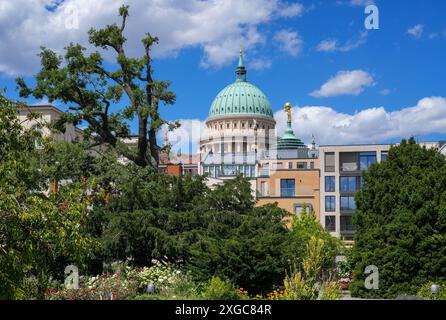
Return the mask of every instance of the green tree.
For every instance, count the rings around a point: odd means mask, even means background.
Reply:
[[[122,6],[119,10],[119,14],[122,19],[120,25],[116,24],[109,25],[102,29],[89,31],[89,41],[94,47],[113,51],[116,56],[116,68],[108,69],[100,52],[86,53],[86,48],[78,44],[69,44],[65,49],[65,56],[59,56],[52,50],[43,47],[40,55],[42,68],[37,75],[35,88],[31,89],[21,77],[17,79],[21,97],[33,96],[38,99],[47,97],[50,102],[59,101],[69,105],[69,111],[58,122],[59,129],[63,129],[66,122],[77,124],[84,120],[89,126],[84,132],[86,140],[92,142],[90,146],[107,145],[117,148],[121,154],[140,166],[150,165],[157,167],[159,160],[159,149],[156,138],[156,133],[162,125],[168,122],[159,115],[159,107],[162,102],[167,105],[175,103],[175,94],[167,89],[171,82],[154,80],[153,75],[151,52],[153,46],[159,41],[148,33],[142,40],[144,55],[140,58],[130,58],[125,51],[126,38],[124,33],[129,12],[129,6]],[[122,138],[126,138],[130,135],[128,121],[137,118],[138,128],[138,140],[136,150],[127,146],[122,142]],[[129,105],[123,110],[113,111],[114,105],[121,101]],[[169,123],[170,128],[176,127],[179,123]]]
[[[291,258],[293,263],[301,264],[303,258],[306,254],[306,249],[312,237],[323,240],[323,247],[321,260],[324,271],[330,271],[334,266],[335,262],[335,258],[340,252],[342,248],[340,241],[325,230],[317,219],[314,213],[307,214],[305,206],[299,217],[294,216],[291,223],[291,231],[289,234],[289,238],[288,254]]]
[[[150,266],[153,259],[167,262],[184,263],[188,243],[186,234],[182,234],[198,227],[198,219],[189,213],[200,196],[204,196],[208,191],[201,177],[193,177],[189,175],[184,177],[173,177],[156,172],[149,168],[140,168],[134,165],[123,166],[115,162],[107,174],[101,177],[110,181],[113,186],[111,199],[109,207],[100,207],[96,210],[105,217],[102,238],[105,250],[104,254],[107,260],[126,259],[131,258],[134,264],[138,266]]]
[[[38,132],[32,129],[24,129],[17,117],[17,104],[9,101],[0,95],[0,231],[0,299],[11,299],[24,298],[26,294],[22,291],[24,275],[31,274],[36,275],[38,282],[38,294],[41,299],[51,274],[51,266],[57,258],[64,257],[70,262],[81,265],[89,255],[96,242],[90,236],[85,236],[82,230],[88,210],[90,200],[86,193],[87,186],[76,184],[63,188],[59,193],[48,196],[43,191],[47,187],[39,177],[42,169],[37,165],[38,152],[36,148],[35,140],[41,138]]]
[[[201,198],[199,203],[192,211],[199,220],[199,225],[195,230],[195,236],[189,250],[189,267],[200,280],[205,280],[215,276],[228,279],[251,292],[268,290],[275,284],[280,283],[284,276],[289,260],[286,254],[288,230],[283,221],[286,212],[275,205],[270,205],[256,208],[249,182],[242,178],[237,178],[217,187],[206,196]]]
[[[403,140],[401,144],[390,149],[387,160],[370,168],[369,172],[364,175],[365,184],[356,197],[357,211],[354,220],[356,227],[355,245],[352,252],[352,258],[355,266],[354,280],[350,288],[355,296],[393,298],[401,294],[416,294],[417,288],[429,280],[434,281],[446,279],[446,162],[444,157],[436,151],[419,146],[412,137],[409,141]],[[364,286],[365,275],[364,271],[367,265],[376,265],[379,269],[379,290],[366,290]]]

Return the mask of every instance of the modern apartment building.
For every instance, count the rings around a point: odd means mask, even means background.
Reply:
[[[362,175],[372,164],[386,160],[391,145],[340,145],[336,146],[320,146],[319,150],[320,160],[320,207],[321,209],[320,220],[323,226],[335,236],[347,241],[353,240],[355,229],[352,219],[356,209],[354,197],[356,193],[360,188],[363,182]]]

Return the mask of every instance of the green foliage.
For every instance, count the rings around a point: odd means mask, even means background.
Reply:
[[[326,282],[321,285],[321,290],[320,300],[341,300],[343,296],[342,291],[338,283],[336,282]]]
[[[170,129],[178,127],[179,123],[169,123],[160,117],[159,104],[174,104],[176,95],[168,89],[170,81],[158,81],[153,79],[151,52],[153,45],[157,44],[158,39],[147,33],[142,40],[143,55],[139,58],[129,57],[126,52],[126,38],[124,34],[129,13],[128,5],[119,8],[121,22],[119,26],[115,23],[98,30],[92,28],[89,32],[89,44],[97,48],[112,51],[115,55],[117,68],[108,69],[99,51],[88,53],[85,47],[71,43],[67,46],[63,57],[50,49],[42,48],[40,55],[42,68],[36,76],[36,87],[30,88],[21,77],[16,80],[22,97],[33,96],[37,99],[48,98],[49,102],[58,101],[70,105],[69,109],[56,124],[57,129],[64,130],[65,123],[79,124],[82,120],[88,123],[88,128],[84,130],[86,141],[92,142],[92,146],[103,145],[112,146],[121,154],[140,166],[157,166],[159,161],[159,150],[155,134],[163,124],[168,124]],[[136,151],[122,143],[120,139],[129,137],[130,132],[128,121],[136,117],[138,121],[138,140]],[[113,106],[124,99],[124,94],[129,103],[125,109],[113,112]]]
[[[212,277],[209,281],[204,291],[202,296],[204,300],[238,300],[238,292],[232,283],[228,280],[224,280],[218,277]]]
[[[446,282],[432,282],[432,281],[426,283],[419,288],[417,295],[424,298],[431,300],[446,300]],[[438,292],[434,295],[431,291],[431,286],[435,283],[438,287]]]
[[[38,297],[42,297],[50,278],[52,265],[59,259],[82,265],[96,243],[92,238],[84,234],[82,228],[85,223],[89,205],[91,200],[85,191],[89,185],[75,184],[62,188],[59,193],[50,195],[40,191],[46,186],[40,178],[41,168],[38,164],[39,153],[36,149],[35,140],[39,138],[39,134],[32,129],[23,129],[17,117],[16,109],[17,105],[0,96],[0,141],[1,145],[0,166],[0,298],[11,299],[26,298],[27,294],[23,289],[24,285],[23,280],[26,274],[36,275]]]
[[[311,237],[306,245],[305,253],[299,264],[294,266],[294,270],[292,271],[290,276],[285,276],[284,285],[285,289],[282,295],[282,299],[287,300],[316,300],[319,296],[324,300],[339,300],[342,296],[341,289],[337,283],[332,281],[324,281],[322,274],[324,255],[323,250],[325,246],[324,240],[315,236],[311,236]]]
[[[446,280],[446,162],[444,157],[434,150],[429,150],[419,146],[412,137],[409,141],[403,140],[400,145],[391,148],[387,160],[370,168],[369,172],[364,175],[365,185],[356,197],[357,211],[354,221],[356,228],[355,244],[352,254],[352,259],[355,266],[354,280],[350,287],[353,295],[364,297],[394,298],[402,294],[415,294],[420,286],[428,279]],[[379,290],[365,290],[364,285],[364,271],[367,265],[376,265],[379,269]]]
[[[287,213],[274,205],[255,208],[248,181],[242,178],[238,178],[227,182],[201,198],[199,203],[189,213],[198,219],[197,223],[192,230],[185,231],[189,238],[193,240],[188,250],[189,267],[200,281],[205,281],[213,275],[228,279],[251,292],[268,290],[282,279],[289,260],[285,253],[287,248],[288,232],[282,220]]]
[[[149,168],[141,169],[132,165],[125,167],[113,166],[113,174],[106,178],[113,182],[113,189],[109,208],[99,207],[97,211],[104,211],[102,218],[103,227],[102,240],[105,258],[109,261],[131,259],[132,264],[138,266],[151,266],[153,259],[166,262],[184,262],[189,243],[189,235],[183,233],[187,230],[196,228],[197,223],[196,218],[187,212],[192,209],[197,198],[206,194],[207,190],[201,178],[188,176],[179,178],[158,174]]]
[[[331,236],[321,225],[316,219],[314,213],[310,214],[306,214],[304,210],[299,217],[294,216],[291,225],[291,231],[289,234],[290,239],[288,248],[290,256],[294,262],[301,263],[301,259],[306,255],[307,246],[311,238],[321,239],[323,242],[323,248],[321,248],[321,260],[322,268],[328,270],[334,268],[335,256],[341,252],[342,248],[341,243],[338,239]]]
[[[285,289],[283,295],[283,300],[315,300],[317,297],[317,292],[315,289],[314,284],[307,282],[300,271],[295,271],[291,276],[287,276],[284,281],[284,285]]]

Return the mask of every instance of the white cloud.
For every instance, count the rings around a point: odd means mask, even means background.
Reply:
[[[352,6],[365,6],[375,4],[375,1],[373,0],[350,0],[349,3]]]
[[[373,77],[369,73],[362,70],[354,70],[352,71],[340,71],[333,77],[323,84],[319,90],[313,91],[310,95],[314,97],[322,98],[343,95],[358,95],[363,92],[365,87],[369,87],[374,85],[374,81]]]
[[[341,5],[358,6],[366,6],[375,4],[375,1],[373,0],[340,0],[336,2]]]
[[[157,134],[158,144],[163,145],[165,144],[166,134],[167,132],[167,139],[171,147],[171,151],[175,153],[179,153],[186,154],[195,153],[199,148],[200,139],[206,139],[208,133],[207,128],[204,121],[196,119],[180,119],[181,126],[173,131],[168,131],[167,125],[163,125],[160,130]]]
[[[391,92],[391,90],[386,88],[387,89],[384,89],[380,91],[380,94],[384,96],[388,96]]]
[[[422,99],[414,106],[395,111],[387,111],[384,107],[368,108],[354,114],[341,113],[329,107],[323,106],[314,106],[296,107],[292,108],[293,127],[295,134],[306,142],[311,142],[311,134],[315,134],[318,144],[344,144],[377,143],[404,138],[411,136],[426,136],[432,134],[446,134],[446,97],[427,97]],[[285,111],[279,111],[274,114],[277,124],[278,135],[284,134],[287,118]]]
[[[425,26],[421,24],[418,24],[410,28],[408,28],[407,33],[417,39],[419,39],[422,37],[424,30]]]
[[[434,39],[438,37],[438,33],[430,33],[429,35],[429,39]]]
[[[295,134],[305,142],[311,142],[311,135],[315,134],[318,144],[344,144],[379,143],[394,141],[412,136],[427,136],[433,134],[446,134],[446,97],[425,97],[417,102],[416,106],[408,107],[393,111],[387,111],[383,106],[366,108],[353,114],[339,112],[328,106],[308,106],[292,108],[293,129]],[[198,152],[200,139],[207,139],[207,129],[204,121],[196,119],[183,119],[181,128],[168,133],[168,139],[172,146],[172,152],[185,154]],[[281,110],[275,113],[277,136],[283,135],[286,127],[287,117],[285,111]],[[164,125],[158,134],[158,141],[162,146],[167,129]]]
[[[347,41],[345,44],[341,45],[337,44],[340,42],[336,39],[327,39],[320,42],[316,48],[317,51],[322,52],[347,52],[355,49],[366,43],[368,34],[366,31],[362,31],[364,32],[361,32],[359,38],[357,39]]]
[[[205,53],[201,64],[206,67],[227,64],[237,56],[239,44],[243,42],[247,50],[263,44],[265,40],[258,27],[275,19],[302,15],[303,6],[295,4],[288,4],[280,0],[214,0],[204,1],[182,0],[128,0],[124,2],[130,5],[130,14],[126,34],[128,38],[128,53],[133,56],[141,55],[141,39],[147,31],[159,37],[161,41],[152,53],[158,58],[174,56],[181,50],[188,47],[201,47]],[[31,74],[37,71],[38,65],[37,53],[42,45],[60,52],[70,42],[79,42],[84,45],[88,43],[87,32],[90,27],[101,27],[120,20],[116,13],[123,0],[66,0],[62,2],[51,0],[0,0],[0,72],[15,75],[19,73]],[[53,10],[48,10],[45,6],[51,6]]]
[[[298,16],[301,16],[303,13],[305,8],[302,4],[296,3],[288,5],[283,3],[281,3],[277,11],[279,16],[287,18]]]
[[[285,52],[294,57],[298,56],[302,50],[303,40],[297,31],[285,30],[280,30],[274,35],[274,39],[278,44],[281,51]]]
[[[272,61],[268,59],[262,58],[255,58],[257,59],[250,60],[248,64],[249,69],[257,70],[261,70],[270,69],[272,65]]]

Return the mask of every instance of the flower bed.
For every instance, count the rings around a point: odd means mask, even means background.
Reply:
[[[133,297],[145,290],[150,283],[154,284],[155,288],[157,292],[165,292],[169,290],[177,284],[183,279],[187,277],[187,274],[180,271],[171,266],[165,266],[159,263],[155,263],[152,267],[147,267],[136,269],[126,267],[123,272],[117,272],[112,274],[107,272],[97,276],[89,278],[85,282],[79,289],[67,289],[57,290],[53,288],[48,288],[45,295],[48,300],[120,300]]]

